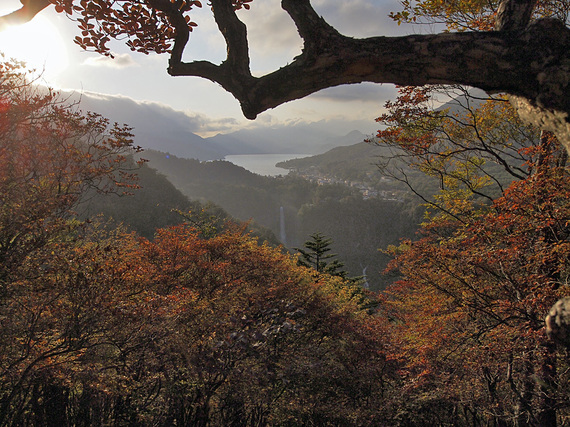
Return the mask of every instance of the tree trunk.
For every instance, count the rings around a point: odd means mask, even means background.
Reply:
[[[542,426],[557,427],[555,391],[556,393],[556,355],[554,343],[548,342],[543,347],[543,353],[541,356],[536,374],[539,381],[539,387],[538,408],[536,417],[537,419],[536,426]]]

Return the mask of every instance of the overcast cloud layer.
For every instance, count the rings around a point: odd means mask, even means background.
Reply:
[[[140,66],[133,58],[130,54],[126,53],[118,54],[114,52],[113,57],[101,56],[90,57],[86,59],[82,64],[95,67],[107,67],[111,68],[120,69],[136,66]]]
[[[110,121],[131,126],[135,135],[135,145],[167,152],[181,157],[198,158],[202,160],[221,158],[228,154],[295,153],[321,153],[335,146],[361,142],[358,140],[344,140],[344,136],[354,130],[361,130],[366,123],[339,121],[334,119],[311,122],[300,119],[283,121],[269,115],[259,121],[249,122],[249,127],[237,126],[234,118],[211,119],[204,115],[181,112],[161,103],[136,101],[128,97],[88,92],[63,95],[71,100],[80,100],[79,108],[84,111],[94,111],[110,119]],[[202,138],[197,134],[209,134],[211,130],[216,130],[214,138]]]

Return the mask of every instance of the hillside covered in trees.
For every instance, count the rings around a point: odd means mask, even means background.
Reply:
[[[253,237],[244,225],[211,215],[211,211],[185,212],[174,226],[166,208],[149,206],[145,198],[181,209],[188,208],[188,201],[149,168],[128,160],[137,150],[128,128],[110,124],[104,117],[63,106],[55,93],[36,92],[17,63],[0,64],[0,83],[10,100],[0,120],[0,194],[2,198],[0,222],[0,317],[3,331],[0,341],[0,425],[195,425],[341,423],[347,421],[380,419],[368,403],[381,399],[384,373],[377,368],[389,365],[374,332],[380,324],[361,307],[362,292],[340,277],[323,274],[297,264],[297,259]],[[113,222],[109,223],[93,218],[83,222],[76,214],[87,205],[97,213],[97,197],[109,198],[117,216],[134,217],[130,227],[147,232],[143,208],[162,225],[148,239]],[[131,200],[134,204],[112,203],[117,200]]]
[[[296,177],[265,179],[223,162],[192,162],[155,153],[157,169],[172,173],[172,184],[141,161],[129,127],[115,124],[95,113],[79,111],[52,91],[37,90],[18,62],[0,62],[0,293],[0,426],[32,426],[123,425],[128,426],[225,425],[540,426],[566,425],[570,419],[570,359],[561,322],[551,314],[548,334],[544,319],[556,301],[568,295],[570,272],[570,185],[568,155],[554,135],[521,122],[504,95],[491,96],[463,111],[433,110],[432,100],[449,87],[401,87],[398,99],[387,103],[376,140],[398,160],[390,177],[425,199],[419,233],[388,246],[390,282],[382,292],[367,292],[337,264],[319,264],[331,248],[347,265],[351,261],[328,241],[377,254],[378,239],[407,236],[409,219],[403,200],[367,199],[343,185],[321,185]],[[308,228],[311,239],[297,257],[255,236],[243,223],[229,220],[221,210],[204,210],[200,202],[220,195],[228,199],[227,212],[239,218],[262,201],[283,210],[297,237]],[[439,182],[437,191],[424,195],[408,172]],[[106,209],[113,222],[91,216]],[[116,224],[120,218],[130,219],[130,227]],[[265,215],[275,222],[276,211]],[[158,168],[160,156],[167,166]]]
[[[390,259],[378,250],[398,243],[401,237],[413,237],[421,218],[421,210],[413,199],[400,200],[364,199],[358,190],[344,184],[319,185],[304,178],[294,176],[268,177],[257,175],[226,161],[201,162],[193,159],[183,159],[164,153],[147,150],[141,156],[149,160],[148,165],[163,173],[187,198],[205,203],[212,202],[221,207],[236,219],[248,221],[270,230],[291,251],[300,246],[315,232],[322,232],[333,239],[332,248],[345,263],[348,271],[355,277],[366,273],[369,287],[375,290],[384,288],[388,280],[382,273]]]

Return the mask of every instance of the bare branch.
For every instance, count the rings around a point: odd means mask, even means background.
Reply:
[[[549,129],[556,131],[561,140],[570,140],[570,127],[568,123],[570,100],[565,95],[569,79],[560,78],[561,73],[568,76],[570,68],[570,30],[560,21],[544,19],[527,26],[535,0],[512,0],[503,7],[518,6],[517,13],[511,12],[512,22],[500,24],[511,31],[450,33],[431,35],[414,35],[402,37],[379,37],[355,39],[340,34],[315,12],[308,0],[282,0],[282,6],[293,20],[304,43],[302,54],[295,58],[290,64],[260,78],[253,78],[250,71],[246,27],[236,16],[230,0],[213,0],[212,5],[215,18],[228,46],[228,59],[219,66],[203,61],[185,63],[173,57],[169,70],[169,74],[204,77],[220,84],[237,98],[246,117],[253,120],[259,113],[289,101],[302,98],[323,89],[339,85],[367,82],[409,85],[442,84],[462,84],[478,87],[489,92],[505,92],[529,101],[523,107],[533,112],[528,116],[541,117],[537,112],[546,115],[542,122],[555,125]],[[552,114],[556,115],[556,121],[551,120]]]
[[[154,8],[166,14],[170,23],[175,29],[174,45],[170,55],[170,63],[180,63],[184,49],[189,40],[190,30],[184,16],[176,6],[176,4],[171,2],[168,0],[149,0],[149,4]]]
[[[197,61],[186,63],[181,61],[182,50],[178,51],[176,56],[171,56],[168,72],[173,76],[194,76],[203,77],[220,84],[225,89],[234,95],[243,105],[247,105],[248,92],[256,80],[251,74],[249,66],[249,58],[246,26],[239,19],[234,10],[231,0],[211,0],[212,8],[216,22],[220,31],[226,40],[227,50],[227,59],[219,66],[207,61]],[[182,46],[182,41],[177,38],[175,47]]]
[[[344,38],[338,31],[331,26],[321,17],[316,12],[311,5],[309,0],[282,0],[282,7],[289,15],[294,22],[301,37],[304,41],[304,47],[303,52],[307,55],[313,55],[318,54],[335,49],[335,44],[330,42],[337,38],[339,39]]]
[[[247,79],[251,78],[249,66],[249,58],[247,34],[247,30],[245,24],[239,20],[234,10],[231,0],[211,0],[212,7],[215,19],[219,29],[225,39],[227,47],[227,58],[224,64],[231,68],[232,72],[237,73],[242,78]]]

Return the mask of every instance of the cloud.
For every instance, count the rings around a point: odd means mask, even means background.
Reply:
[[[157,126],[167,129],[170,127],[174,129],[181,128],[191,132],[201,127],[204,121],[203,118],[197,115],[189,115],[182,111],[178,111],[167,105],[158,102],[142,101],[138,101],[126,96],[105,94],[90,92],[85,92],[80,95],[81,99],[80,107],[83,109],[94,111],[108,117],[110,120],[128,124],[137,128],[151,128]]]
[[[205,137],[220,133],[233,132],[241,127],[241,122],[240,122],[234,118],[221,118],[217,119],[213,118],[208,118],[202,115],[198,115],[194,117],[201,118],[200,127],[194,131],[196,133],[200,135]]]
[[[137,62],[127,53],[121,54],[113,53],[114,58],[106,57],[101,55],[99,56],[87,58],[83,63],[85,65],[97,67],[106,67],[110,68],[121,69],[134,66],[138,66]]]
[[[401,9],[401,3],[397,0],[353,0],[349,1],[327,0],[316,0],[312,2],[318,14],[342,33],[356,37],[368,37],[384,35],[399,35],[410,32],[410,28],[399,26],[388,17],[389,12]],[[284,55],[290,58],[299,54],[302,48],[302,41],[292,20],[282,8],[279,0],[266,0],[262,2],[253,2],[249,11],[240,11],[239,16],[247,26],[250,47],[254,55],[273,56]]]
[[[140,133],[165,134],[180,132],[189,132],[201,135],[204,134],[236,131],[241,126],[241,122],[232,117],[212,118],[200,113],[181,111],[159,102],[136,100],[127,96],[106,94],[94,92],[85,91],[71,94],[71,100],[80,101],[79,108],[85,111],[93,111],[109,118],[111,122],[125,123],[134,128],[137,135]]]
[[[121,95],[113,95],[86,91],[68,95],[68,99],[79,103],[79,109],[98,113],[107,118],[112,122],[125,123],[133,128],[135,145],[167,152],[181,157],[196,158],[203,160],[221,158],[226,153],[223,149],[205,140],[200,134],[205,131],[214,129],[218,132],[235,130],[238,125],[237,120],[231,118],[211,119],[205,115],[176,110],[169,106],[158,102],[140,101]]]
[[[301,53],[303,42],[298,33],[294,23],[287,13],[281,8],[279,0],[265,0],[261,2],[252,2],[250,10],[239,11],[239,16],[247,26],[252,70],[256,76],[273,71],[277,68],[291,62],[293,58]],[[414,30],[407,26],[399,26],[388,17],[389,12],[402,9],[398,0],[353,0],[349,1],[327,0],[314,0],[313,4],[318,14],[323,16],[325,20],[342,33],[354,37],[368,37],[386,35],[402,35]]]
[[[315,0],[313,4],[318,13],[322,15],[327,21],[343,34],[356,37],[390,36],[401,35],[411,32],[411,26],[399,26],[387,16],[390,12],[399,11],[402,7],[400,2],[396,0],[352,0],[349,2],[340,2],[336,0]]]
[[[366,119],[362,114],[356,119],[348,120],[342,116],[331,116],[327,119],[312,121],[307,118],[281,119],[271,114],[263,114],[259,120],[246,122],[230,117],[213,118],[199,113],[176,110],[169,106],[158,102],[138,101],[126,96],[105,94],[93,92],[62,94],[72,101],[80,102],[79,108],[85,111],[94,111],[108,118],[112,122],[125,123],[133,127],[136,145],[172,153],[181,157],[198,158],[202,160],[220,158],[234,151],[266,153],[310,152],[319,153],[341,144],[339,138],[356,129],[367,134],[376,129],[373,118]],[[355,143],[360,141],[343,139],[343,143]]]
[[[388,99],[394,98],[397,92],[395,86],[364,82],[360,84],[346,85],[339,86],[325,89],[311,95],[311,98],[316,99],[321,99],[333,102],[339,102],[343,103],[350,102],[369,102],[377,104],[382,104]]]
[[[252,51],[256,54],[265,56],[277,53],[282,54],[291,54],[298,55],[301,51],[302,41],[296,29],[295,25],[287,13],[282,9],[278,0],[267,0],[263,2],[252,3],[250,11],[244,11],[238,15],[248,27],[248,40]]]

